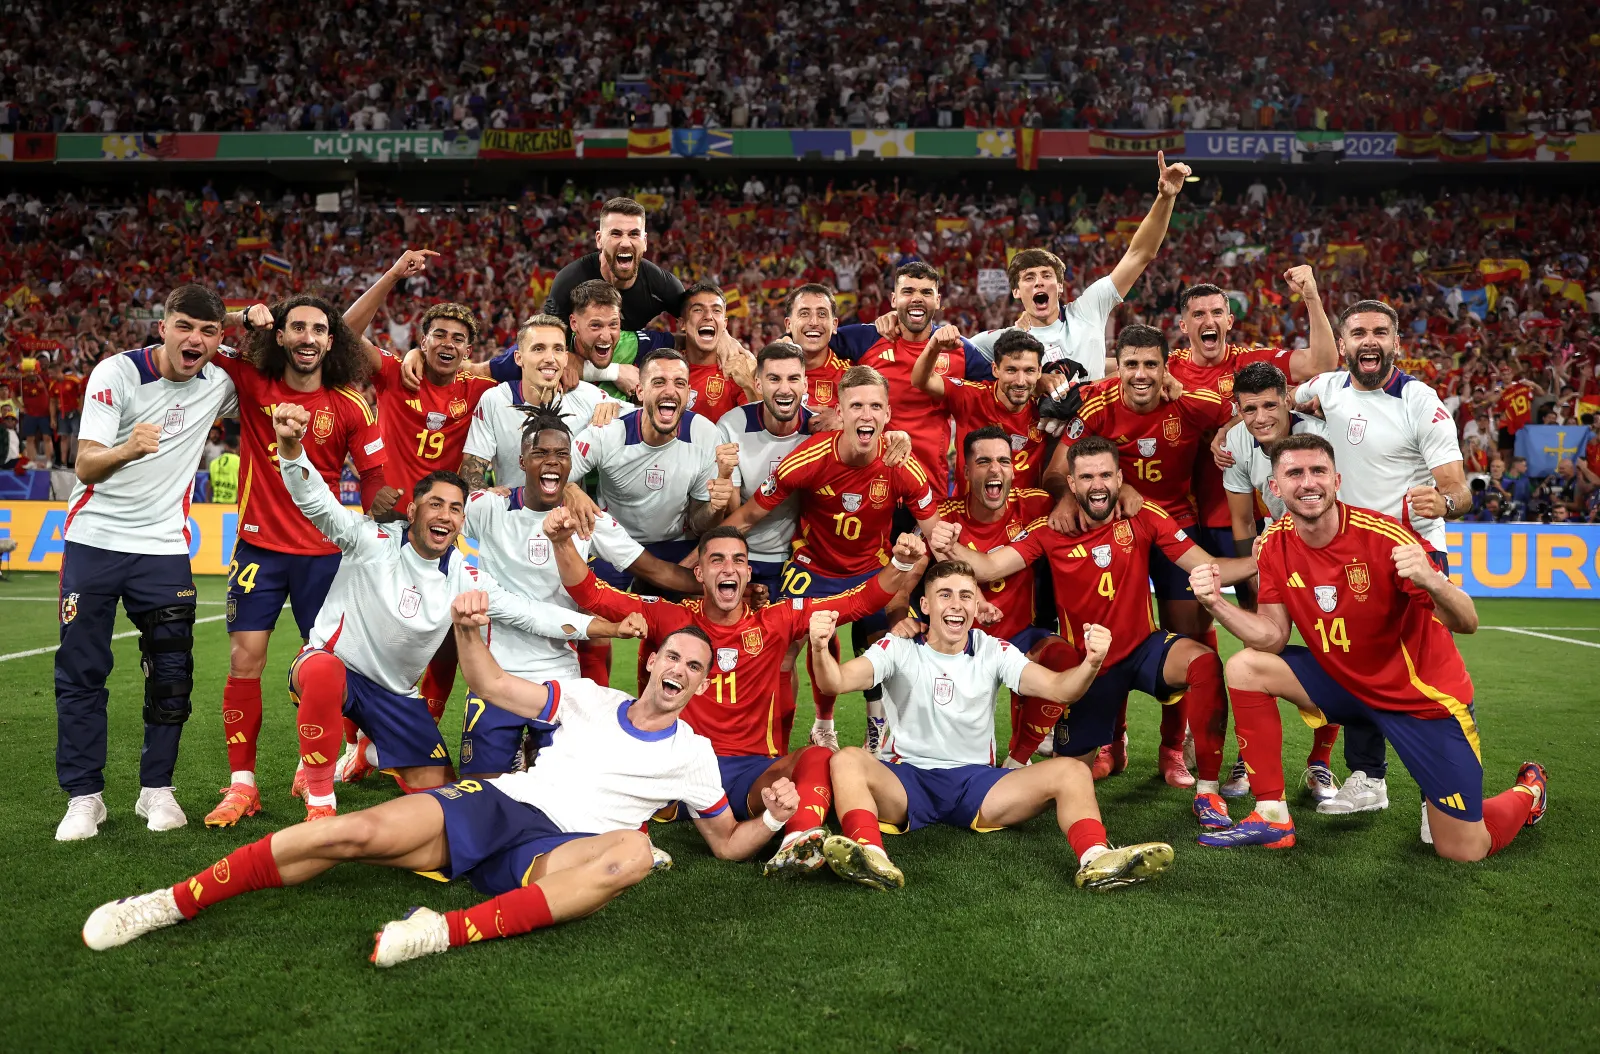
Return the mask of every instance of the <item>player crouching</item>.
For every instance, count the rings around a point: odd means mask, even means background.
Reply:
[[[492,898],[472,908],[441,913],[420,907],[378,932],[371,960],[381,968],[484,939],[513,936],[593,913],[650,872],[651,845],[639,826],[669,801],[684,801],[695,813],[697,827],[719,859],[747,859],[767,844],[772,824],[786,821],[798,803],[792,783],[779,779],[764,794],[769,816],[736,823],[727,805],[711,743],[678,719],[685,705],[705,687],[713,650],[704,632],[687,626],[669,636],[648,663],[649,680],[637,699],[586,680],[535,683],[504,673],[480,636],[490,609],[489,594],[474,590],[454,598],[451,613],[461,666],[469,686],[479,697],[555,731],[550,745],[541,750],[532,769],[484,781],[467,780],[389,801],[366,810],[294,826],[237,850],[219,862],[172,887],[102,905],[82,928],[85,944],[98,951],[121,945],[154,930],[193,918],[200,911],[237,894],[305,882],[345,860],[466,878]]]
[[[1101,626],[1084,625],[1085,660],[1073,669],[1056,673],[1028,660],[1022,651],[975,628],[981,590],[968,564],[947,561],[932,566],[924,583],[924,603],[928,624],[925,643],[890,635],[842,666],[828,652],[837,617],[831,612],[815,612],[810,624],[810,651],[820,690],[841,694],[881,684],[890,732],[876,757],[857,747],[834,754],[831,767],[835,805],[843,833],[829,837],[823,845],[828,865],[841,877],[879,890],[904,886],[904,877],[885,852],[879,828],[899,834],[938,822],[986,833],[1031,819],[1054,801],[1058,823],[1080,861],[1074,882],[1080,888],[1107,890],[1147,880],[1171,867],[1174,851],[1165,843],[1145,843],[1112,849],[1100,817],[1089,766],[1077,758],[1053,758],[1019,769],[995,768],[994,706],[1000,683],[1015,692],[1070,705],[1091,685],[1110,646],[1110,633]]]

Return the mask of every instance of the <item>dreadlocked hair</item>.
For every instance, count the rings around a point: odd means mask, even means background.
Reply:
[[[551,403],[543,405],[521,405],[517,407],[525,413],[525,420],[522,428],[521,445],[524,450],[542,432],[548,430],[560,432],[570,437],[571,433],[570,428],[560,415],[561,402],[559,398]]]

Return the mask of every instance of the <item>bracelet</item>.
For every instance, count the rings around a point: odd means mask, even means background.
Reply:
[[[770,831],[775,833],[781,830],[785,825],[786,821],[779,820],[773,816],[770,810],[764,810],[761,820]]]
[[[904,573],[908,573],[914,570],[915,564],[904,563],[897,557],[891,556],[891,565],[897,570]]]

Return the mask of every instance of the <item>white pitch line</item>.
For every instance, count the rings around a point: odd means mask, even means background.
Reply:
[[[47,647],[34,649],[4,655],[0,655],[0,662],[53,653],[58,650],[59,644]],[[199,624],[215,622],[225,619],[226,615],[220,615],[197,619],[195,624]],[[137,636],[140,631],[134,630],[115,634],[110,639],[115,640]]]
[[[1544,639],[1594,648],[1600,648],[1600,643],[1573,638],[1554,635],[1516,627],[1491,626],[1479,628],[1497,630]]]
[[[1490,626],[1482,626],[1479,628],[1557,632],[1565,631],[1572,632],[1600,632],[1600,626],[1522,626],[1512,627]]]
[[[0,594],[0,604],[13,601],[59,603],[59,598],[55,597],[8,597]],[[200,606],[223,606],[226,601],[197,601],[196,604]]]

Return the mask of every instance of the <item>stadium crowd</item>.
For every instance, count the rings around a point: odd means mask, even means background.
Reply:
[[[612,0],[540,11],[489,0],[361,0],[309,11],[288,3],[224,3],[198,8],[157,0],[110,0],[62,14],[39,0],[23,0],[0,12],[0,130],[79,132],[677,126],[788,127],[1043,127],[1588,131],[1600,83],[1600,59],[1588,40],[1600,27],[1595,6],[1498,0],[1323,0],[1310,4],[1257,0],[1233,4],[1133,0],[1089,18],[1070,6],[917,0],[883,3]]]

